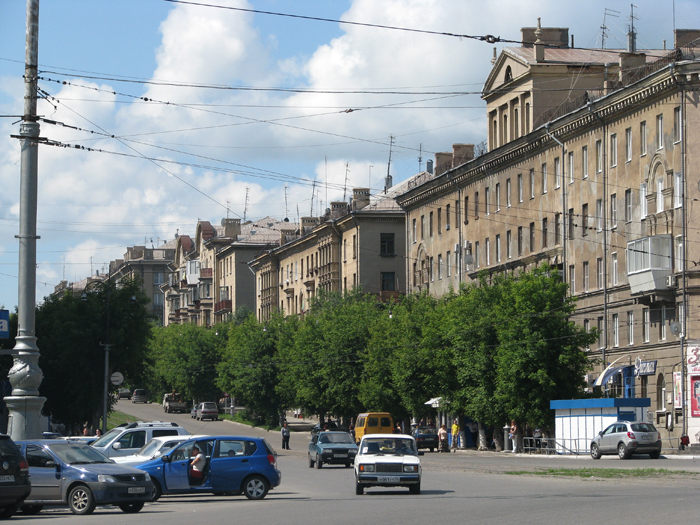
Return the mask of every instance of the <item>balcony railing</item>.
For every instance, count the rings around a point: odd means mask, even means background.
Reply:
[[[213,276],[213,268],[201,268],[200,271],[200,279],[211,279]]]
[[[218,315],[218,314],[229,313],[232,309],[232,300],[224,300],[220,301],[215,304],[214,313]]]
[[[672,248],[673,242],[670,235],[657,235],[638,239],[627,243],[627,271],[631,294],[663,290],[668,289],[667,277],[672,275]]]

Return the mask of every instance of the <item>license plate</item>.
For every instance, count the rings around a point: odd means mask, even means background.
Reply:
[[[349,456],[346,454],[334,454],[333,457],[336,458],[345,458]]]
[[[15,476],[13,475],[3,475],[1,476],[0,477],[0,482],[14,482],[15,480]]]
[[[396,476],[380,476],[377,478],[378,482],[393,483],[397,483],[400,481],[400,477]]]
[[[141,494],[145,493],[145,487],[129,487],[128,489],[128,493],[131,494]]]

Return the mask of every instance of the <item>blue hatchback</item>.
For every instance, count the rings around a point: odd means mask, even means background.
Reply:
[[[155,487],[154,502],[162,495],[203,493],[226,494],[243,494],[250,499],[263,499],[270,489],[279,485],[281,481],[281,474],[277,467],[277,454],[265,439],[245,436],[212,436],[187,440],[160,458],[134,466],[148,473]],[[192,470],[193,450],[194,445],[206,459],[199,471]]]

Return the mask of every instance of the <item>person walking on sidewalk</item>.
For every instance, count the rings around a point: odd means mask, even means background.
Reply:
[[[286,449],[289,450],[290,430],[288,426],[288,423],[285,421],[281,430],[282,440],[282,449]]]
[[[449,452],[448,443],[448,436],[445,424],[442,424],[438,432],[439,445],[438,452]]]
[[[453,424],[451,428],[452,438],[452,442],[451,447],[455,453],[457,449],[460,431],[460,426],[459,426],[457,418],[455,418]]]

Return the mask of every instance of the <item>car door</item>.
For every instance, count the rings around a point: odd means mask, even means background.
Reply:
[[[242,481],[246,475],[252,471],[253,467],[252,455],[255,447],[245,440],[241,439],[219,439],[213,456],[210,463],[210,473],[211,485],[214,492],[222,492],[239,491],[241,486]]]
[[[615,424],[610,425],[604,430],[600,440],[600,452],[609,452],[615,449],[616,445],[613,436],[617,425]]]
[[[110,456],[123,456],[135,454],[139,449],[145,445],[146,441],[146,430],[133,430],[124,433],[123,435],[118,438],[112,446],[113,451],[111,452]],[[118,448],[113,447],[117,443],[119,444]]]
[[[61,481],[61,463],[42,447],[34,444],[26,444],[25,457],[28,463],[32,487],[31,493],[28,499],[33,501],[56,502],[62,500]]]
[[[163,474],[166,487],[164,492],[184,492],[189,491],[190,487],[188,472],[192,449],[195,442],[193,441],[187,441],[174,449],[171,453],[167,455],[168,460],[163,462]]]
[[[204,454],[206,461],[204,465],[202,478],[195,478],[190,475],[191,470],[188,470],[189,484],[191,491],[195,492],[202,491],[212,491],[211,463],[215,444],[215,439],[202,439],[196,441],[197,448]],[[194,459],[194,456],[189,459]]]

